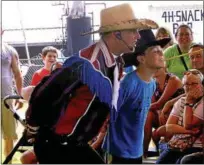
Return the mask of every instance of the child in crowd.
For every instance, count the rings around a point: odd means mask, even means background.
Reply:
[[[46,46],[48,47],[43,48],[42,53],[42,58],[44,63],[44,67],[38,70],[34,73],[32,78],[31,85],[36,86],[44,77],[49,75],[51,72],[51,68],[54,63],[55,63],[58,56],[58,50],[55,48],[51,46]]]
[[[32,78],[31,85],[27,87],[23,88],[22,93],[23,98],[28,101],[29,101],[30,97],[31,94],[36,85],[46,76],[48,76],[51,72],[52,67],[57,61],[58,54],[58,50],[54,47],[52,46],[48,46],[44,48],[43,47],[42,54],[42,58],[44,63],[44,67],[40,69],[35,72]],[[24,164],[36,164],[37,162],[37,160],[34,152],[32,148],[31,150],[26,150],[28,151],[24,152],[20,159],[23,165]]]

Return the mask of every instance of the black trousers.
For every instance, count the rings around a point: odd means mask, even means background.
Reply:
[[[142,157],[136,158],[135,159],[129,158],[125,158],[119,157],[112,155],[112,164],[142,164]]]
[[[37,138],[34,146],[34,150],[38,160],[40,164],[104,164],[103,160],[96,151],[91,148],[88,144],[74,144],[70,142],[64,144],[57,141],[44,138]]]
[[[188,154],[190,155],[185,155],[181,160],[181,164],[204,164],[204,152],[195,152],[197,153]]]

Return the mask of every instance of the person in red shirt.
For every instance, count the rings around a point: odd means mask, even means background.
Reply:
[[[33,86],[34,88],[44,77],[49,75],[51,72],[51,68],[54,63],[56,63],[56,60],[58,55],[58,51],[55,47],[51,46],[46,46],[48,47],[43,48],[42,53],[42,58],[44,63],[44,67],[38,70],[33,74],[32,79],[30,86],[29,86],[23,90],[25,94],[23,94],[24,100],[26,97],[28,101],[33,90]],[[20,159],[22,164],[37,164],[37,159],[33,150],[32,148],[31,150],[27,150],[27,151],[23,153]]]
[[[55,63],[58,55],[58,50],[55,48],[51,46],[46,46],[48,47],[43,48],[42,53],[42,58],[44,63],[44,67],[38,70],[34,73],[32,77],[31,84],[32,86],[36,86],[44,77],[49,75],[50,74],[52,65]]]

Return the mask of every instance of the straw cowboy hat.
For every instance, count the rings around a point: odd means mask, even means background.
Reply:
[[[162,47],[162,48],[164,47],[170,42],[171,38],[165,38],[158,40],[156,38],[152,30],[150,29],[144,29],[138,32],[140,33],[141,38],[137,40],[135,50],[134,52],[123,54],[123,56],[122,57],[125,62],[125,67],[132,65],[133,65],[137,66],[138,64],[137,63],[136,56],[143,55],[146,49],[152,46],[157,46],[157,45]]]
[[[157,23],[151,20],[147,19],[137,19],[134,14],[133,10],[129,4],[123,4],[108,8],[102,10],[100,14],[100,18],[101,23],[100,24],[100,28],[96,31],[92,31],[81,34],[84,35],[96,33],[103,33],[115,31],[133,29],[139,29],[137,30],[144,29],[154,29],[158,28],[158,27]]]

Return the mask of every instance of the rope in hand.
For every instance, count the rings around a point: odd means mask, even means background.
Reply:
[[[168,61],[173,59],[182,57],[183,56],[189,55],[189,53],[185,53],[177,56],[171,57],[167,59],[164,60],[167,61]],[[194,53],[192,54],[197,53],[203,51],[203,49],[199,49],[201,50],[194,51],[190,54]]]

